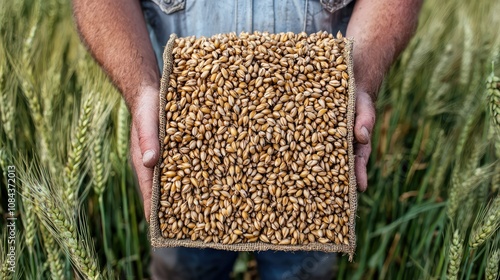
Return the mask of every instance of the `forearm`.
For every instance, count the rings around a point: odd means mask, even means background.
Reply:
[[[366,92],[375,98],[376,94],[385,74],[388,70],[393,62],[404,49],[411,38],[416,28],[418,20],[418,15],[422,4],[422,0],[358,0],[355,5],[351,19],[348,26],[346,36],[354,38],[354,47],[353,54],[356,85],[358,89]]]
[[[129,107],[133,112],[136,97],[144,88],[151,87],[158,88],[159,82],[159,76],[158,67],[155,56],[149,37],[139,0],[73,0],[73,7],[76,24],[82,39],[93,56],[106,72],[116,86],[122,93]]]

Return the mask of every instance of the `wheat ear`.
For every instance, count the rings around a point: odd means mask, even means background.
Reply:
[[[129,113],[124,100],[121,98],[118,112],[117,135],[117,152],[120,159],[123,162],[127,160],[128,145],[129,133]]]
[[[496,133],[497,138],[496,141],[500,143],[500,78],[495,76],[493,72],[492,72],[487,79],[487,94],[493,129]]]
[[[94,108],[92,125],[90,126],[92,138],[91,165],[93,184],[94,191],[99,198],[104,192],[106,183],[110,169],[109,159],[110,145],[109,136],[106,132],[106,127],[108,124],[112,106],[109,105],[115,102],[111,100],[106,100],[102,101],[98,101]]]
[[[475,63],[472,63],[473,59],[474,37],[474,33],[470,23],[470,19],[464,11],[461,15],[461,21],[464,34],[463,47],[463,53],[461,57],[460,78],[459,80],[461,87],[465,88],[467,86],[470,79],[471,67]]]
[[[49,231],[42,225],[40,228],[42,234],[43,242],[44,247],[47,253],[47,262],[49,266],[51,275],[51,279],[64,279],[64,265],[60,257],[60,251],[59,247],[56,243],[55,240]]]
[[[46,227],[53,236],[61,237],[58,241],[62,243],[63,247],[69,255],[74,266],[88,279],[102,279],[101,275],[98,269],[97,263],[93,255],[83,243],[77,232],[76,222],[72,216],[65,213],[49,193],[50,192],[46,187],[39,185],[39,187],[34,187],[38,192],[33,196],[38,213],[42,216],[40,218]]]
[[[65,187],[63,191],[63,198],[70,206],[75,207],[77,202],[78,188],[84,159],[83,154],[84,150],[88,147],[88,132],[91,120],[92,105],[92,94],[85,101],[82,106],[76,129],[72,138],[68,161],[65,167],[64,178]]]
[[[456,230],[453,235],[451,242],[449,245],[449,249],[448,253],[449,259],[447,274],[447,279],[452,280],[456,280],[458,275],[459,270],[463,252],[463,247],[462,243],[463,241],[460,234],[458,230]]]
[[[475,190],[478,185],[490,176],[487,176],[490,171],[490,167],[488,166],[486,167],[476,168],[466,179],[460,178],[463,177],[459,172],[454,172],[452,179],[452,186],[450,190],[448,201],[447,209],[447,213],[448,217],[452,220],[455,218],[457,210],[460,204],[464,197],[465,197]]]
[[[22,203],[23,203],[24,216],[22,220],[23,220],[25,236],[25,241],[29,251],[32,253],[34,240],[35,239],[36,231],[36,217],[34,212],[33,211],[33,207],[32,202],[28,199],[23,199]],[[22,191],[22,196],[26,198],[26,195],[27,189],[23,188]]]
[[[9,99],[7,95],[7,90],[3,87],[4,79],[5,75],[6,77],[5,64],[0,62],[0,119],[2,122],[3,126],[2,126],[5,133],[10,140],[14,140],[13,123],[13,119],[15,105],[13,99],[16,97],[11,95]],[[3,47],[0,43],[0,56],[5,57],[3,49]]]
[[[500,249],[497,249],[497,250],[491,253],[488,259],[485,271],[485,279],[488,280],[498,280],[499,278],[499,274],[500,254]]]
[[[485,216],[479,216],[469,241],[469,246],[472,248],[476,248],[481,245],[493,235],[500,226],[500,195],[497,196],[492,202],[486,212]]]

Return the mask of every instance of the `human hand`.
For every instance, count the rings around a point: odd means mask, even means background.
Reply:
[[[354,39],[353,54],[354,76],[356,77],[357,95],[354,135],[357,142],[355,146],[355,171],[359,191],[365,191],[367,187],[367,172],[366,168],[371,150],[371,136],[375,121],[375,110],[373,102],[385,75],[394,61],[405,48],[415,31],[417,26],[419,13],[423,1],[419,0],[404,1],[390,0],[378,1],[358,0],[355,4],[346,32],[346,37]]]
[[[153,170],[160,156],[158,136],[158,128],[159,122],[158,118],[159,94],[158,89],[150,87],[142,90],[139,94],[133,101],[131,108],[132,119],[131,138],[131,151],[132,163],[135,170],[142,195],[145,217],[148,222],[150,218],[151,201],[153,177]]]
[[[355,160],[355,173],[357,181],[358,190],[362,192],[366,190],[368,185],[367,180],[367,166],[371,150],[371,137],[376,117],[374,103],[371,96],[365,90],[358,90],[356,94],[356,113],[354,130],[355,142],[354,148]]]

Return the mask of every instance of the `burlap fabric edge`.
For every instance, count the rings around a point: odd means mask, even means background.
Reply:
[[[347,138],[348,142],[349,174],[349,202],[350,208],[349,225],[349,245],[341,244],[325,244],[317,242],[304,245],[277,245],[261,242],[238,244],[205,243],[202,241],[193,241],[189,239],[181,240],[163,238],[160,228],[158,215],[157,215],[159,208],[160,178],[162,158],[160,158],[154,169],[151,203],[150,226],[150,232],[151,244],[153,248],[172,247],[209,248],[233,251],[263,251],[267,250],[284,251],[317,251],[347,253],[349,256],[349,262],[353,260],[356,246],[355,225],[357,202],[357,186],[354,169],[355,165],[355,159],[353,142],[354,136],[354,125],[356,94],[352,60],[352,50],[353,40],[348,38],[344,51],[344,57],[348,59],[348,73],[349,77],[347,119],[348,133]],[[159,140],[161,154],[163,150],[163,140],[165,136],[165,109],[166,102],[165,98],[169,83],[169,79],[172,69],[172,52],[177,34],[172,34],[165,48],[163,55],[164,64],[159,96],[160,100],[159,109]]]

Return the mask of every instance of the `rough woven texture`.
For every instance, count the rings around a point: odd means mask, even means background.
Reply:
[[[346,38],[346,43],[343,56],[347,61],[349,78],[347,109],[347,129],[349,177],[349,190],[348,194],[349,206],[350,211],[348,224],[349,230],[348,236],[349,244],[320,243],[316,241],[305,245],[281,245],[262,242],[260,241],[248,243],[228,244],[209,242],[206,243],[200,240],[193,241],[189,238],[183,239],[168,239],[163,237],[160,228],[160,223],[158,214],[160,206],[160,199],[162,167],[163,158],[161,157],[154,170],[153,187],[152,193],[150,225],[151,242],[153,247],[177,247],[210,248],[235,251],[259,251],[268,250],[291,251],[309,251],[342,252],[348,254],[351,261],[355,252],[356,241],[355,232],[355,222],[357,203],[357,192],[356,179],[354,173],[354,162],[353,135],[355,111],[355,87],[353,75],[352,58],[352,40]],[[177,36],[173,34],[166,46],[163,56],[164,64],[160,90],[159,123],[160,123],[159,132],[160,151],[164,151],[164,142],[166,130],[166,118],[165,114],[166,96],[169,86],[170,76],[172,72],[173,62],[172,52]]]

